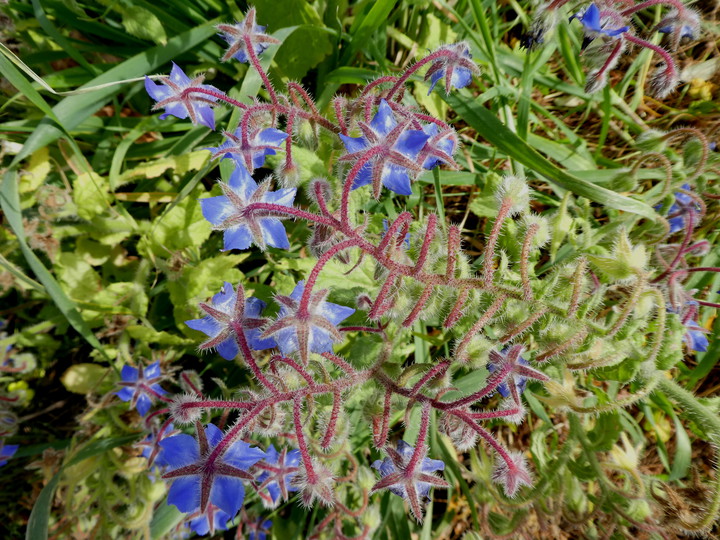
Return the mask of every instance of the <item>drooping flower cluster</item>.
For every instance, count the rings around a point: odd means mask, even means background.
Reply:
[[[676,51],[683,40],[697,39],[700,19],[696,12],[673,0],[652,0],[633,3],[620,0],[596,0],[582,8],[569,19],[581,22],[584,35],[582,54],[590,69],[586,83],[586,92],[592,93],[602,89],[607,83],[609,73],[617,64],[622,54],[633,45],[648,49],[660,57],[660,61],[650,79],[650,90],[655,97],[664,98],[674,90],[679,81],[679,73],[674,59],[666,49],[636,35],[636,30],[631,18],[648,7],[659,5],[669,6],[670,10],[653,31],[668,35],[669,51]],[[524,41],[529,49],[543,44],[547,33],[558,23],[560,10],[568,0],[559,0],[541,6]]]

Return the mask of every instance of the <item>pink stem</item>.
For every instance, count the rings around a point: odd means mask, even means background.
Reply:
[[[629,8],[624,10],[620,13],[623,17],[627,17],[637,12],[658,4],[663,5],[669,5],[674,7],[679,11],[677,12],[682,12],[686,9],[683,3],[677,0],[647,0]]]

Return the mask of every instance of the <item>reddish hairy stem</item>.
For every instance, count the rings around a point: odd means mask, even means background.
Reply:
[[[301,402],[299,398],[295,398],[293,402],[293,421],[298,445],[306,472],[308,483],[312,484],[317,480],[317,476],[313,468],[311,456],[310,456],[305,438],[302,427],[301,414]]]
[[[308,306],[311,294],[320,272],[325,265],[338,253],[346,249],[353,247],[357,247],[357,241],[351,238],[343,241],[335,245],[322,255],[317,261],[311,272],[307,278],[302,296],[300,300],[298,311],[298,315],[308,315]]]
[[[685,5],[681,2],[677,0],[647,0],[622,11],[621,14],[623,17],[627,17],[637,12],[658,4],[663,5],[667,5],[675,7],[680,13],[686,10]]]
[[[274,105],[279,105],[276,94],[268,77],[261,65],[255,52],[252,41],[248,35],[244,35],[243,38],[245,45],[247,58],[249,58],[253,66],[260,76],[263,81],[263,83],[270,96],[271,100]]]
[[[425,442],[427,435],[429,425],[430,411],[430,403],[425,401],[422,405],[421,414],[421,421],[418,435],[413,453],[408,463],[407,468],[408,471],[414,471],[422,458],[426,454]]]
[[[325,449],[329,448],[334,436],[337,422],[340,412],[340,408],[342,404],[342,401],[340,392],[335,392],[333,400],[333,405],[330,418],[326,429],[326,433],[321,442],[321,448]]]
[[[503,223],[509,212],[512,206],[512,199],[506,196],[502,201],[497,217],[494,223],[486,244],[483,257],[483,268],[482,279],[485,287],[492,288],[495,269],[493,268],[494,264],[495,249]]]

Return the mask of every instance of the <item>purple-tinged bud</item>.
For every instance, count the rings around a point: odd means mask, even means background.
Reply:
[[[519,177],[510,175],[503,178],[496,194],[496,199],[500,207],[506,199],[509,199],[511,205],[509,209],[508,215],[512,216],[527,212],[530,200],[530,190],[525,180]]]
[[[450,414],[441,414],[438,427],[440,432],[448,436],[452,441],[458,452],[464,452],[476,447],[478,436],[477,432],[461,419],[454,415]],[[467,412],[470,412],[469,407]]]
[[[523,485],[532,486],[533,481],[524,456],[521,452],[509,452],[505,459],[502,456],[498,456],[495,467],[492,474],[493,481],[502,485],[506,495],[511,498],[515,497],[519,489]]]
[[[661,62],[653,74],[650,79],[649,85],[652,95],[658,99],[663,99],[672,93],[675,89],[679,82],[678,72],[674,65],[668,66],[665,62]]]
[[[335,502],[334,487],[335,483],[334,474],[316,458],[312,458],[312,472],[308,473],[307,469],[301,464],[292,481],[292,486],[297,488],[301,493],[300,502],[306,508],[312,507],[316,501],[327,507],[332,507]]]
[[[191,424],[201,419],[203,411],[202,407],[190,407],[187,405],[198,403],[202,400],[197,395],[189,393],[175,396],[172,403],[169,408],[174,423],[180,425],[186,425]]]

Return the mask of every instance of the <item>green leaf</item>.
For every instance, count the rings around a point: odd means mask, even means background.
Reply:
[[[268,31],[274,32],[278,29],[297,26],[296,30],[284,40],[276,55],[275,60],[282,75],[293,80],[300,80],[306,75],[308,71],[318,65],[327,55],[331,54],[333,49],[329,33],[318,14],[311,4],[304,0],[272,0],[254,3],[258,14],[258,20],[267,21]]]
[[[517,161],[553,183],[576,194],[609,207],[634,213],[652,220],[657,219],[657,214],[651,207],[640,201],[626,197],[576,177],[556,166],[531,147],[497,119],[495,115],[483,106],[476,103],[474,99],[466,93],[448,95],[444,98],[460,117],[464,120],[484,138],[509,157]]]
[[[26,540],[47,540],[48,534],[49,515],[51,510],[55,491],[65,469],[94,456],[102,454],[113,448],[131,443],[138,439],[140,435],[134,434],[121,437],[110,438],[90,443],[65,464],[61,468],[42,490],[34,505],[29,518],[26,533]]]

